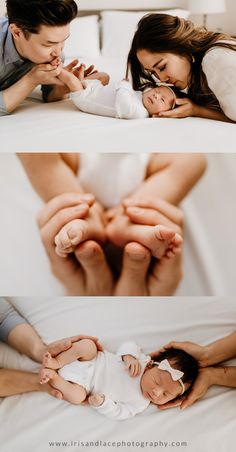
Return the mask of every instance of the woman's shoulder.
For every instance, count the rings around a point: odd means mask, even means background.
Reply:
[[[210,67],[215,69],[215,65],[217,65],[217,67],[222,66],[229,64],[235,67],[236,66],[236,40],[234,41],[219,41],[219,43],[223,42],[226,43],[235,44],[235,50],[226,47],[220,46],[213,46],[207,51],[202,60],[202,66],[204,73]]]
[[[227,58],[229,55],[232,59],[232,56],[235,56],[236,59],[236,40],[221,40],[217,42],[204,54],[203,60],[219,57],[220,58]],[[229,44],[235,46],[235,50],[230,48],[218,45],[219,44]]]

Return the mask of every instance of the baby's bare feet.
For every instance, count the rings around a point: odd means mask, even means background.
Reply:
[[[44,384],[49,382],[55,375],[57,375],[56,371],[52,369],[42,368],[39,373],[39,375],[40,381],[39,379],[40,384]]]
[[[180,235],[173,230],[163,225],[149,226],[139,224],[135,224],[130,221],[128,217],[124,215],[121,215],[114,218],[107,226],[107,234],[110,241],[119,247],[123,247],[130,242],[137,242],[149,249],[154,257],[161,259],[162,257],[166,257],[170,258],[175,256],[181,250],[182,238]]]
[[[42,362],[44,367],[52,369],[59,369],[61,367],[58,359],[57,358],[53,358],[49,352],[46,352],[43,357],[43,361]]]
[[[73,220],[64,226],[55,237],[56,253],[61,257],[67,257],[68,254],[74,251],[77,246],[83,242],[89,240],[94,240],[101,244],[103,244],[105,240],[105,234],[104,223],[102,219],[102,214],[101,210],[99,206],[92,206],[89,213],[88,217],[85,219],[79,219]]]

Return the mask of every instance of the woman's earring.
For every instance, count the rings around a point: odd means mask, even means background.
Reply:
[[[191,57],[192,63],[195,63],[195,57],[192,55]]]

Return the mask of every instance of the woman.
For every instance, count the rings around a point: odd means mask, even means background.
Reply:
[[[130,67],[133,80],[133,86],[136,91],[141,88],[145,80],[153,80],[153,75],[163,82],[169,83],[186,92],[189,98],[183,98],[176,100],[179,107],[171,111],[161,113],[160,116],[167,117],[179,117],[196,116],[225,121],[236,121],[236,40],[226,34],[207,31],[205,28],[195,27],[192,22],[178,17],[164,14],[149,14],[140,20],[137,30],[134,36],[128,58],[128,66]]]

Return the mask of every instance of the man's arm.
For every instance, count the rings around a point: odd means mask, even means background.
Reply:
[[[162,154],[153,154],[148,168],[148,172],[146,180],[141,185],[133,194],[130,198],[136,198],[142,200],[150,200],[160,198],[175,205],[178,205],[200,178],[203,174],[206,168],[206,159],[204,155],[199,153],[188,154],[176,153],[178,154],[164,153]]]

